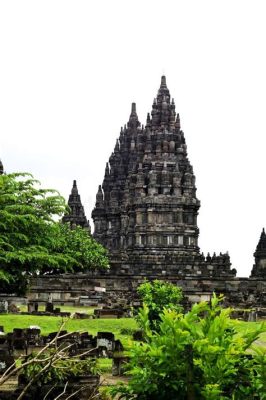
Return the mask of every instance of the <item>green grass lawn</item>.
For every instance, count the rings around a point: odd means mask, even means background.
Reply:
[[[0,325],[3,325],[5,332],[9,332],[13,331],[13,328],[26,328],[32,325],[40,326],[42,335],[46,335],[51,332],[58,331],[62,321],[67,321],[64,328],[70,332],[73,331],[87,331],[94,335],[101,331],[113,332],[116,338],[122,340],[124,344],[130,336],[126,335],[121,335],[120,330],[125,328],[129,329],[133,329],[137,328],[135,320],[131,318],[111,319],[62,319],[61,317],[47,316],[21,315],[17,314],[7,314],[3,315],[0,315]]]
[[[262,323],[264,322],[260,321],[262,322],[248,322],[240,321],[236,320],[236,328],[238,332],[243,333],[246,331],[250,331],[254,330]],[[266,320],[264,323],[265,328],[265,332],[264,332],[260,335],[259,342],[258,344],[266,348]]]
[[[42,335],[46,335],[51,332],[57,331],[64,320],[66,321],[65,329],[69,331],[87,331],[94,335],[101,331],[109,331],[114,333],[116,338],[120,338],[124,343],[130,337],[127,335],[121,335],[120,330],[125,328],[130,329],[136,329],[137,327],[135,320],[131,318],[111,319],[62,319],[61,317],[49,316],[19,315],[20,314],[2,314],[0,317],[0,325],[3,325],[5,332],[11,332],[15,328],[26,328],[32,325],[40,326]],[[254,330],[259,323],[253,322],[236,321],[236,327],[238,331],[242,333],[247,330]],[[266,331],[259,338],[261,345],[266,347]]]

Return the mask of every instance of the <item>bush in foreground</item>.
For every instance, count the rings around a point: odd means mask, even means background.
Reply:
[[[158,325],[161,320],[161,314],[163,309],[170,309],[176,311],[177,313],[182,312],[183,308],[180,304],[183,298],[183,294],[181,288],[168,282],[157,280],[152,281],[154,282],[145,282],[138,287],[137,291],[140,298],[143,303],[147,306],[148,310],[148,317],[149,323],[152,329],[156,329]]]
[[[266,366],[265,351],[251,347],[261,332],[265,332],[265,325],[261,325],[257,330],[239,335],[234,328],[235,322],[230,319],[230,309],[224,309],[219,305],[223,298],[214,295],[210,303],[202,302],[193,306],[191,311],[185,314],[179,314],[175,311],[165,309],[160,316],[161,320],[157,331],[152,330],[149,320],[149,310],[146,304],[140,312],[139,320],[144,331],[145,340],[140,343],[133,343],[130,352],[131,361],[129,365],[131,378],[128,385],[120,385],[111,389],[111,396],[119,394],[121,399],[158,400],[217,400],[228,400],[257,399],[262,400],[266,398]]]

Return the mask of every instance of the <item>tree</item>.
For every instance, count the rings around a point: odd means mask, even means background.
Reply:
[[[222,297],[218,298],[214,295],[210,303],[202,302],[193,306],[191,311],[185,314],[178,314],[174,311],[164,309],[159,326],[158,333],[152,330],[149,321],[149,309],[145,304],[140,313],[140,320],[145,336],[145,341],[138,343],[133,343],[130,353],[129,373],[131,378],[127,386],[121,385],[111,390],[111,395],[120,394],[120,399],[159,400],[177,399],[182,400],[232,400],[253,399],[262,400],[266,398],[266,351],[257,349],[251,346],[261,333],[266,331],[265,325],[261,325],[254,331],[239,334],[235,328],[236,321],[230,319],[230,309],[223,309],[220,305]]]
[[[84,232],[79,229],[71,231],[69,226],[64,227],[57,221],[66,211],[66,204],[64,199],[57,191],[48,189],[41,189],[38,182],[30,174],[14,173],[15,174],[0,175],[0,288],[2,292],[14,291],[22,294],[26,289],[28,276],[37,273],[53,271],[61,272],[72,271],[76,268],[90,268],[94,262],[100,267],[106,267],[108,264],[106,251]]]
[[[74,259],[75,261],[73,268],[68,267],[68,271],[84,271],[94,269],[98,267],[103,268],[109,268],[109,261],[107,255],[107,250],[90,236],[86,230],[79,226],[75,227],[73,230],[68,223],[58,223],[53,225],[53,234],[51,244],[52,250],[58,254],[64,254],[67,248],[68,255]],[[48,268],[47,272],[53,273],[60,272],[60,270]],[[45,267],[42,271],[45,272]]]
[[[152,329],[156,329],[157,326],[161,319],[161,314],[164,308],[174,310],[178,313],[183,310],[180,304],[183,298],[182,289],[168,282],[157,280],[152,281],[154,282],[145,282],[138,287],[137,291],[139,295],[141,300],[148,308],[148,318]]]

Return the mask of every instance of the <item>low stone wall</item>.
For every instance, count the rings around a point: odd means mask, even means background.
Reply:
[[[136,288],[146,279],[150,280],[159,279],[165,280],[182,287],[185,296],[193,303],[202,300],[209,300],[213,292],[225,294],[226,302],[229,305],[245,308],[250,307],[266,307],[266,281],[255,278],[217,277],[191,276],[184,278],[180,278],[177,274],[165,275],[151,274],[147,277],[146,275],[130,275],[92,272],[88,274],[68,274],[45,276],[41,276],[32,280],[30,290],[28,294],[29,300],[45,302],[51,295],[54,303],[65,304],[71,303],[79,306],[85,299],[87,305],[96,305],[109,303],[113,306],[122,302],[125,305],[131,305],[137,300],[136,295]]]

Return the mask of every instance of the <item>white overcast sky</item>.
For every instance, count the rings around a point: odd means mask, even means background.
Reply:
[[[238,276],[249,276],[253,263],[253,255],[263,226],[266,226],[266,176],[265,172],[266,116],[266,2],[257,0],[194,0],[151,0],[46,1],[0,0],[0,153],[6,172],[29,171],[46,187],[58,189],[67,199],[75,178],[88,217],[91,213],[98,185],[102,183],[105,165],[113,149],[121,128],[128,120],[131,102],[136,102],[139,119],[144,123],[160,84],[160,76],[165,73],[170,91],[175,100],[188,146],[188,154],[196,175],[197,193],[201,203],[198,223],[200,230],[200,246],[203,252],[229,252],[233,266],[238,269]]]

